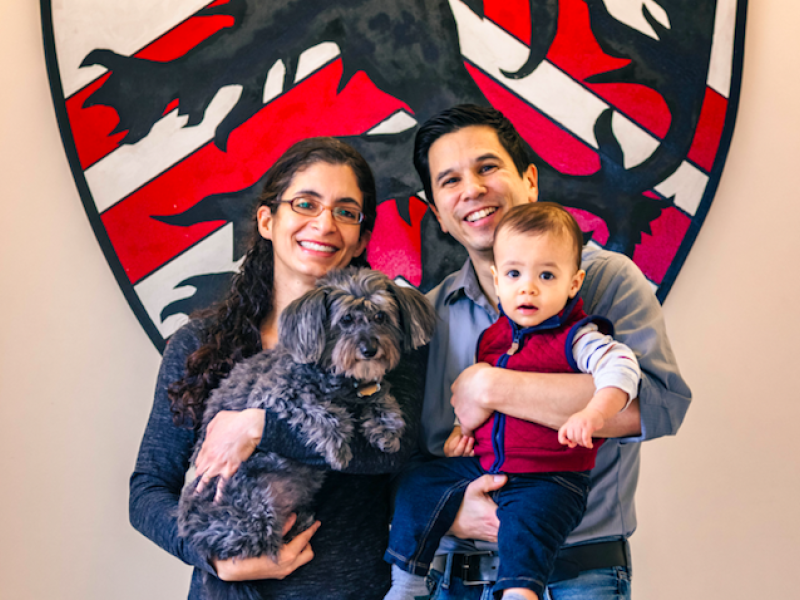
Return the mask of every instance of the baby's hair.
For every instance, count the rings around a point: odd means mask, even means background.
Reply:
[[[520,234],[536,234],[551,233],[555,235],[567,235],[572,238],[576,265],[576,270],[580,270],[581,266],[583,241],[583,233],[573,216],[558,204],[549,202],[534,202],[517,206],[508,212],[501,220],[496,229],[494,239],[496,244],[501,231],[506,230]]]

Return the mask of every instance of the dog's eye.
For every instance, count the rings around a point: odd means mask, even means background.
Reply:
[[[380,311],[375,314],[373,318],[376,323],[383,323],[386,319],[386,314],[382,311]]]
[[[340,323],[345,326],[348,326],[352,324],[354,320],[352,316],[353,315],[347,314],[341,318]]]

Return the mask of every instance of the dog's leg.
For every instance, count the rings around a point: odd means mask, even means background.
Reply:
[[[390,453],[397,452],[400,448],[400,441],[405,428],[405,422],[399,405],[393,395],[388,393],[381,393],[372,401],[363,408],[361,416],[362,428],[370,444],[384,452]]]
[[[349,443],[352,438],[354,426],[351,415],[345,408],[325,402],[321,403],[315,396],[307,398],[301,396],[301,401],[290,406],[284,406],[287,416],[287,420],[292,426],[297,428],[300,435],[307,440],[307,444],[325,457],[326,461],[336,470],[342,470],[347,466],[352,458],[352,453]]]

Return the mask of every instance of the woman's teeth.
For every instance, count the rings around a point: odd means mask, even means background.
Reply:
[[[335,248],[331,246],[319,244],[313,242],[307,241],[299,242],[300,246],[311,250],[331,253],[335,251]]]

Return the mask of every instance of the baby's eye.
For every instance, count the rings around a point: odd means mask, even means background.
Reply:
[[[386,318],[386,314],[383,311],[379,311],[374,315],[373,320],[377,323],[381,323],[385,322]]]
[[[513,270],[509,270],[506,274],[506,276],[512,279],[514,279],[520,276],[520,274],[518,270],[512,269]]]
[[[555,275],[551,272],[545,271],[540,274],[540,278],[543,280],[551,280],[555,278]]]

